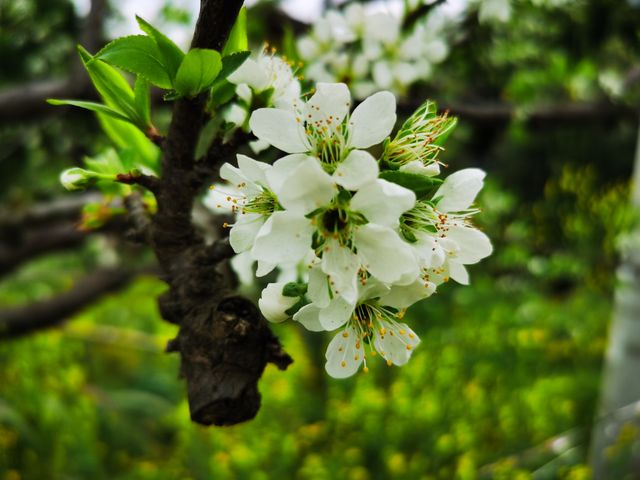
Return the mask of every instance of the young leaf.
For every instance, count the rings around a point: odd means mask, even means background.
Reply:
[[[97,116],[103,130],[114,144],[120,149],[132,149],[136,154],[135,166],[138,168],[145,167],[156,173],[159,173],[160,153],[160,149],[154,144],[137,128],[130,124],[99,113]]]
[[[145,124],[145,126],[151,126],[150,111],[150,100],[149,83],[141,76],[137,76],[134,86],[134,96],[136,111]]]
[[[248,50],[247,23],[247,11],[246,7],[242,7],[231,31],[228,39],[223,49],[222,54],[224,56],[241,51]]]
[[[142,35],[134,35],[116,39],[108,44],[96,54],[95,58],[103,61],[127,71],[143,77],[151,83],[161,88],[168,89],[172,89],[172,84],[169,72],[163,61],[164,60],[156,43],[152,38]]]
[[[206,49],[193,49],[188,52],[178,70],[175,81],[175,88],[180,95],[191,97],[196,95],[212,85],[222,67],[220,55],[217,51]]]
[[[105,105],[93,102],[74,100],[52,99],[48,99],[47,102],[52,105],[66,105],[73,106],[104,114],[123,121],[130,122],[130,120],[119,112]]]
[[[137,114],[134,98],[134,93],[130,86],[120,73],[112,67],[90,55],[86,50],[79,46],[79,53],[94,86],[103,99],[106,105],[123,114],[130,121],[139,126],[144,124]]]
[[[136,18],[141,29],[150,37],[154,40],[163,59],[163,63],[170,78],[173,81],[180,65],[185,56],[184,52],[167,37],[150,24],[137,15]]]
[[[418,174],[398,171],[385,171],[380,173],[379,178],[392,182],[409,189],[415,192],[417,197],[420,198],[426,195],[437,185],[442,182],[441,180]]]

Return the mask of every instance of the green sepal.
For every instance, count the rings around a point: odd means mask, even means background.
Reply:
[[[305,295],[309,286],[305,283],[295,282],[289,282],[284,286],[282,291],[282,295],[288,297],[300,297]]]
[[[292,317],[303,307],[310,303],[310,302],[303,297],[301,297],[299,301],[294,304],[293,306],[286,310],[285,309],[285,314],[286,314],[290,317]]]
[[[439,179],[418,174],[399,171],[384,171],[380,173],[379,178],[395,183],[411,190],[416,194],[417,198],[422,198],[431,192],[435,186],[443,182]]]

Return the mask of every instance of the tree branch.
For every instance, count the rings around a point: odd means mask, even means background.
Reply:
[[[433,2],[420,4],[418,7],[408,13],[405,17],[402,24],[402,29],[410,30],[417,22],[421,18],[427,15],[437,6],[446,2],[446,0],[434,0]]]
[[[181,374],[186,380],[192,421],[204,424],[229,425],[253,418],[259,409],[260,399],[257,384],[267,363],[271,362],[283,369],[292,361],[267,326],[266,322],[252,302],[235,294],[215,267],[232,252],[224,241],[208,247],[191,220],[194,201],[201,188],[208,183],[221,164],[235,154],[235,142],[214,141],[205,159],[196,163],[195,150],[200,130],[205,121],[205,95],[176,101],[169,130],[163,146],[162,174],[156,190],[157,212],[152,219],[150,240],[170,289],[158,299],[161,313],[165,320],[180,325],[179,334],[166,348],[181,354]],[[222,49],[242,4],[242,0],[203,0],[191,47]]]
[[[38,81],[24,85],[19,85],[0,91],[0,122],[10,122],[42,115],[53,111],[45,101],[49,98],[61,98],[86,97],[93,94],[90,88],[90,81],[86,75],[74,49],[72,55],[73,57],[69,77],[65,79]],[[108,0],[92,0],[90,10],[84,21],[84,25],[79,40],[89,51],[95,50],[103,41],[103,30],[102,26]]]
[[[0,311],[0,339],[13,338],[51,327],[58,326],[69,317],[97,300],[104,295],[122,288],[128,284],[141,271],[135,271],[119,269],[102,269],[94,272],[77,281],[71,290],[49,299],[26,306]]]
[[[439,102],[439,108],[463,119],[470,122],[487,124],[505,124],[521,116],[529,125],[537,128],[550,127],[555,128],[558,124],[609,123],[616,120],[637,120],[637,114],[633,108],[625,105],[604,102],[596,103],[569,103],[538,107],[529,111],[519,112],[515,106],[504,103],[473,103],[449,104]],[[399,111],[410,116],[420,105],[413,103],[404,103],[399,105]]]

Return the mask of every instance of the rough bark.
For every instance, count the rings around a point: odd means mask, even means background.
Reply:
[[[594,480],[602,480],[615,478],[640,479],[640,449],[631,449],[626,457],[613,460],[608,453],[610,447],[615,444],[624,426],[634,424],[637,432],[640,427],[640,361],[640,226],[631,236],[636,238],[622,251],[622,260],[618,270],[618,286],[616,290],[614,313],[609,335],[609,344],[606,356],[599,412],[592,435],[591,458]],[[636,211],[640,211],[640,129],[636,153],[632,206]],[[636,434],[635,443],[640,442],[640,437]]]
[[[162,317],[180,326],[179,334],[167,347],[168,351],[180,352],[181,358],[181,374],[186,380],[192,420],[201,424],[230,425],[253,418],[259,409],[260,399],[257,384],[267,363],[272,362],[283,370],[292,362],[268,327],[266,322],[252,302],[233,293],[215,267],[233,253],[224,241],[208,246],[193,226],[191,216],[195,197],[210,181],[214,173],[225,160],[230,160],[235,152],[235,143],[214,142],[205,158],[196,163],[195,149],[200,129],[205,121],[204,96],[176,101],[169,131],[163,145],[162,175],[156,187],[157,211],[150,222],[150,240],[170,289],[159,300]],[[220,50],[224,44],[242,4],[242,0],[203,0],[191,48],[212,48]]]

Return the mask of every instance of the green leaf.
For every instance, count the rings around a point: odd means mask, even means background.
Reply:
[[[300,297],[304,295],[307,291],[307,283],[289,282],[283,288],[282,295],[288,297]]]
[[[73,106],[104,114],[123,121],[130,122],[130,119],[126,117],[119,112],[105,105],[93,102],[74,100],[52,99],[48,99],[47,102],[52,105],[61,106]]]
[[[208,121],[203,127],[200,132],[195,152],[195,158],[198,159],[202,158],[207,152],[217,135],[220,127],[221,119],[219,116],[215,116]]]
[[[178,46],[162,33],[150,24],[137,15],[136,18],[141,29],[150,37],[154,40],[162,57],[163,63],[169,76],[172,81],[174,80],[179,67],[183,60],[185,55],[183,51]]]
[[[151,126],[150,109],[150,98],[149,85],[148,81],[141,76],[138,76],[134,85],[134,97],[136,110],[141,119],[143,120],[146,126]]]
[[[172,88],[171,78],[167,68],[164,63],[164,59],[155,41],[150,37],[142,35],[134,35],[119,38],[111,42],[98,52],[95,57],[119,68],[143,77],[151,83],[161,88],[168,89]]]
[[[137,168],[143,166],[158,174],[159,170],[160,158],[160,149],[137,128],[130,124],[99,113],[98,118],[102,128],[113,143],[120,149],[130,149],[136,153],[136,159],[131,163]]]
[[[213,88],[212,86],[209,102],[207,108],[211,110],[227,103],[234,97],[236,89],[236,85],[229,82],[225,80],[219,82],[217,81],[215,82]]]
[[[134,93],[129,84],[116,69],[90,55],[86,50],[79,46],[79,54],[94,86],[103,99],[107,106],[121,113],[133,123],[143,128],[144,122],[139,117],[135,106]]]
[[[247,11],[246,7],[242,7],[231,31],[222,53],[224,56],[241,51],[248,50],[247,23]]]
[[[417,197],[420,198],[430,193],[433,188],[441,183],[441,180],[423,175],[412,173],[397,171],[384,171],[380,173],[379,178],[398,184],[415,192]]]
[[[188,52],[178,70],[175,81],[175,87],[178,93],[184,96],[192,97],[196,95],[212,85],[222,68],[222,64],[220,55],[216,50],[202,49],[193,49]]]

